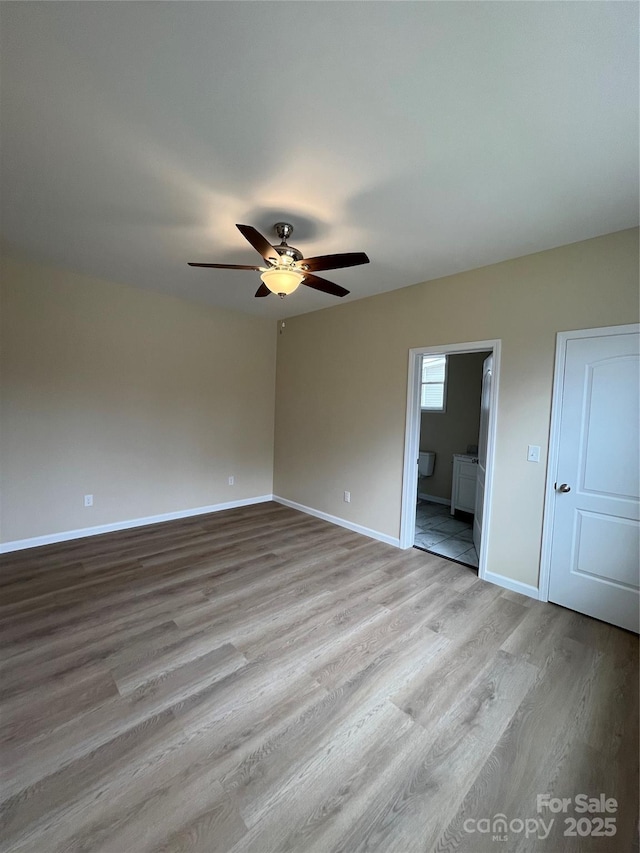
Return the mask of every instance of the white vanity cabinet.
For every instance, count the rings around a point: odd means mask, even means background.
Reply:
[[[458,510],[470,513],[475,513],[476,488],[477,476],[477,457],[465,454],[453,454],[453,471],[451,505],[450,511],[452,515]]]

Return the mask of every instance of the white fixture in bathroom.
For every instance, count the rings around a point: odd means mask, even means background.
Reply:
[[[418,471],[418,477],[428,477],[433,474],[435,461],[435,452],[429,451],[422,452],[419,452]]]
[[[460,510],[469,513],[475,514],[476,508],[476,491],[478,468],[478,457],[468,454],[454,453],[453,458],[452,494],[450,511],[453,516],[456,510]]]

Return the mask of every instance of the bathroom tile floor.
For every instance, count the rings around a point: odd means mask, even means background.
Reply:
[[[477,569],[478,565],[478,556],[473,543],[471,522],[451,515],[449,506],[420,499],[416,508],[416,521],[414,546],[457,561]]]

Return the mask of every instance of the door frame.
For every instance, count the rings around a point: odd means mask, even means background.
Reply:
[[[556,336],[556,342],[551,412],[544,504],[538,597],[542,601],[548,601],[549,594],[555,501],[555,492],[554,485],[557,479],[560,436],[562,399],[564,394],[564,375],[568,340],[620,335],[640,332],[640,323],[614,326],[558,332]]]
[[[498,401],[500,370],[501,339],[411,348],[409,352],[403,474],[402,503],[399,545],[404,549],[413,547],[415,536],[416,499],[418,483],[418,468],[416,462],[419,452],[421,412],[420,399],[420,369],[421,357],[426,354],[437,355],[468,354],[485,351],[493,353],[493,370],[487,441],[487,460],[481,536],[481,552],[479,556],[478,578],[484,579],[486,573],[494,473],[494,461],[496,442]]]

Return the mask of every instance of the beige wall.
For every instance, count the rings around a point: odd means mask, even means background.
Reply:
[[[4,542],[270,494],[272,490],[276,323],[193,304],[181,300],[12,259],[5,259],[2,272],[2,421],[1,425],[2,495],[1,535]],[[85,510],[82,495],[92,492],[95,506]],[[237,484],[227,485],[232,473]]]
[[[501,338],[502,348],[494,497],[488,569],[528,584],[537,584],[555,338],[556,331],[635,322],[638,318],[638,231],[630,230],[289,319],[278,341],[275,465],[272,469],[275,329],[273,323],[13,259],[4,260],[2,302],[2,421],[0,429],[2,472],[1,538],[4,542],[259,496],[270,492],[394,537],[399,536],[408,348]],[[541,464],[526,463],[527,443],[543,447]],[[82,507],[83,494],[94,493],[94,508]],[[342,502],[344,489],[352,492],[352,504]],[[226,485],[229,474],[235,474],[236,486]]]
[[[432,450],[436,453],[433,476],[419,480],[420,493],[450,500],[452,487],[453,453],[466,453],[467,445],[478,445],[483,363],[489,352],[448,355],[447,362],[446,406],[444,413],[425,411],[421,412],[420,451]]]
[[[394,537],[399,536],[408,355],[408,348],[500,338],[502,343],[495,478],[488,558],[488,570],[528,584],[537,585],[556,331],[630,323],[638,320],[638,231],[632,229],[289,319],[278,343],[274,492],[278,495]],[[543,447],[540,464],[526,462],[527,443]],[[351,490],[352,503],[343,503],[344,489]]]

